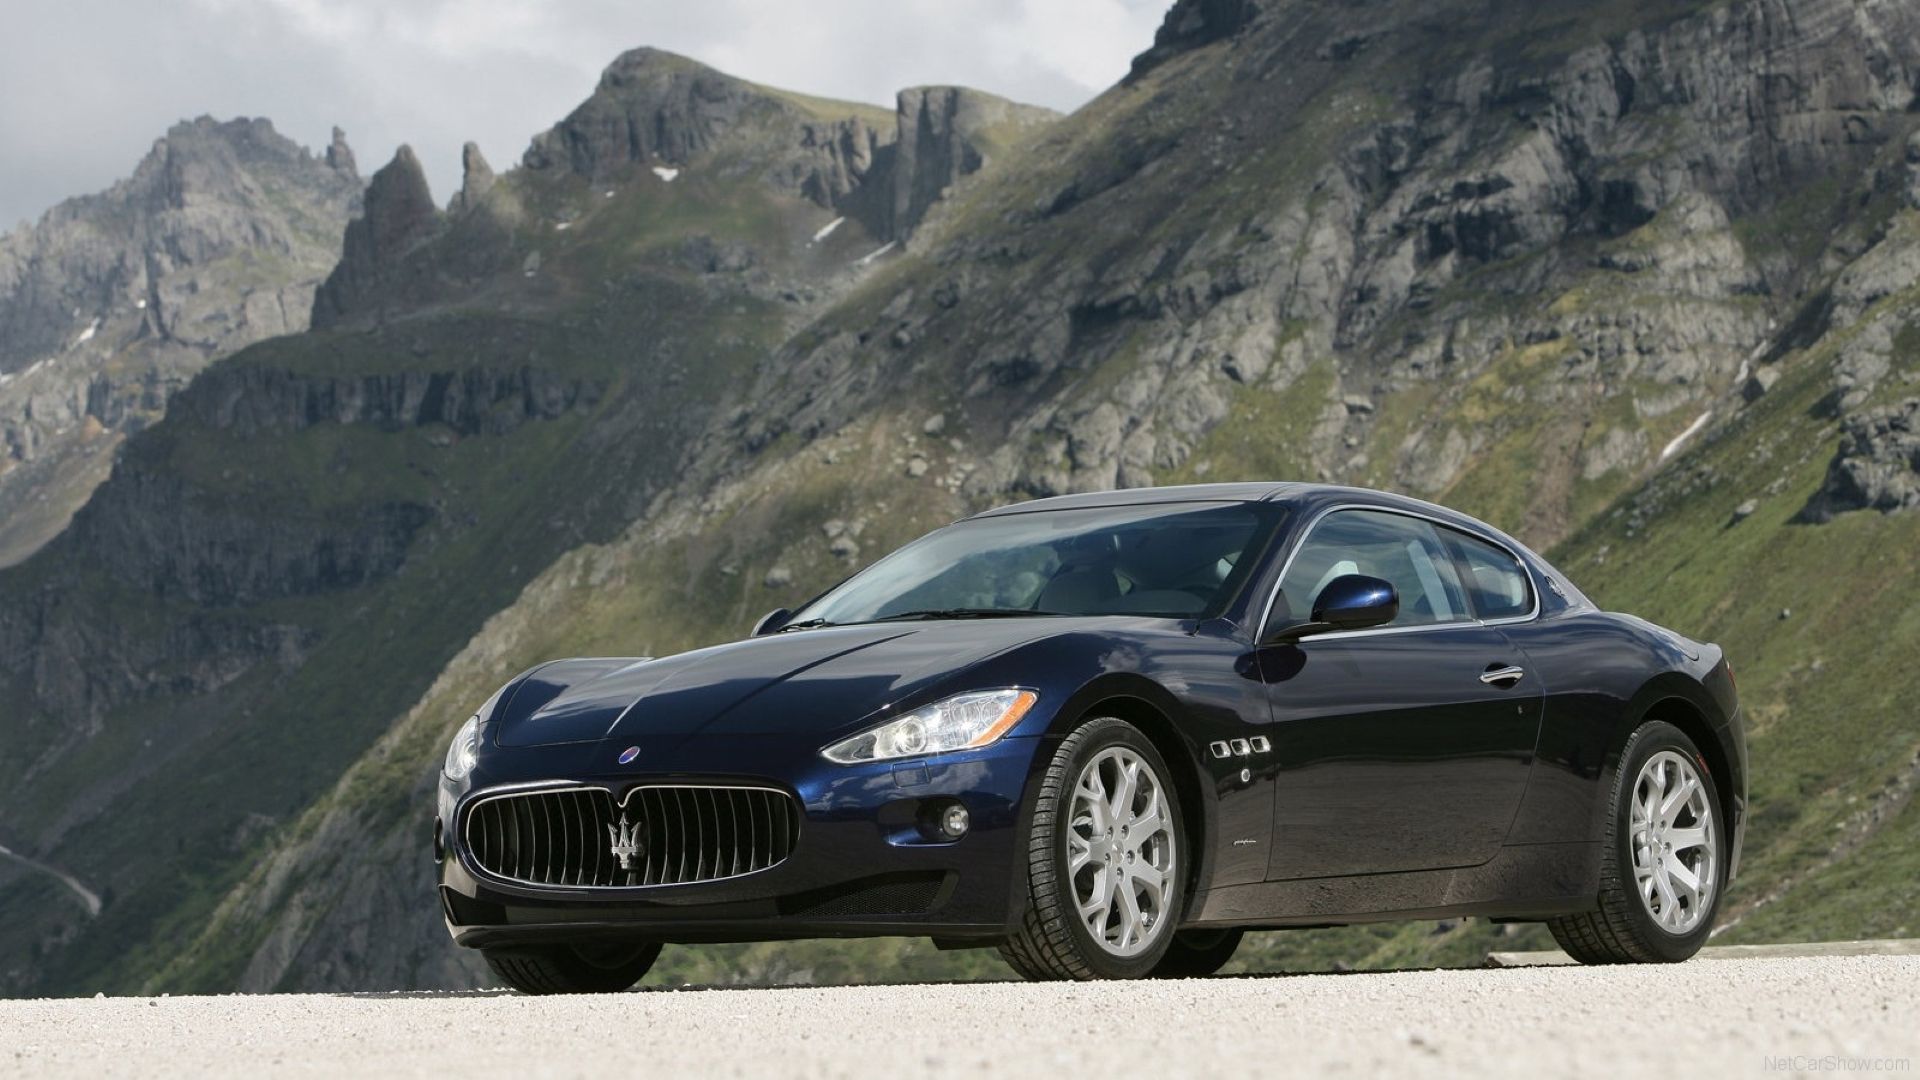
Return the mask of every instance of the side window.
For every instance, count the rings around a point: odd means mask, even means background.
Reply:
[[[1459,556],[1467,577],[1466,584],[1479,618],[1489,620],[1522,617],[1531,613],[1534,606],[1534,596],[1529,578],[1522,566],[1504,550],[1474,537],[1448,529],[1447,539]]]
[[[1433,524],[1400,514],[1362,510],[1343,510],[1328,515],[1317,522],[1288,567],[1275,606],[1275,620],[1308,619],[1318,593],[1335,578],[1350,574],[1363,574],[1390,581],[1399,595],[1400,613],[1389,626],[1397,627],[1473,620],[1455,565]]]

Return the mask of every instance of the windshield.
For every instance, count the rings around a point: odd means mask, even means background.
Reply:
[[[1182,618],[1214,615],[1236,593],[1279,517],[1279,508],[1263,504],[1183,502],[1010,514],[961,522],[930,534],[894,552],[794,614],[792,625],[830,625],[898,618],[952,618],[1034,615],[1138,615]]]

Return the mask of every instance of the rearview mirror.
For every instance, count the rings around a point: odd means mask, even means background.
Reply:
[[[1310,620],[1289,625],[1268,636],[1268,643],[1290,642],[1314,634],[1370,628],[1391,622],[1399,613],[1399,600],[1393,585],[1382,579],[1366,575],[1350,574],[1335,578],[1325,586],[1314,600]]]
[[[754,625],[750,633],[752,637],[762,636],[776,632],[786,626],[792,614],[788,608],[777,608],[763,616]]]

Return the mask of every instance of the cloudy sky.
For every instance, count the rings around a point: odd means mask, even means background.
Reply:
[[[202,114],[268,116],[282,132],[311,147],[323,147],[334,123],[345,129],[365,175],[407,141],[419,152],[441,202],[458,183],[458,147],[473,138],[498,170],[515,163],[532,135],[557,120],[589,93],[601,68],[622,49],[645,44],[680,52],[746,78],[816,94],[890,104],[895,89],[916,84],[961,83],[1067,111],[1122,76],[1132,55],[1146,48],[1169,0],[558,0],[8,0],[0,17],[0,232],[67,197],[97,190],[129,172],[153,139],[178,119]]]

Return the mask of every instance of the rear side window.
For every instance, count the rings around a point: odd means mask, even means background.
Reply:
[[[1533,613],[1534,597],[1529,577],[1516,559],[1504,550],[1469,535],[1445,528],[1446,539],[1465,569],[1465,584],[1479,618],[1489,620],[1523,617]]]

